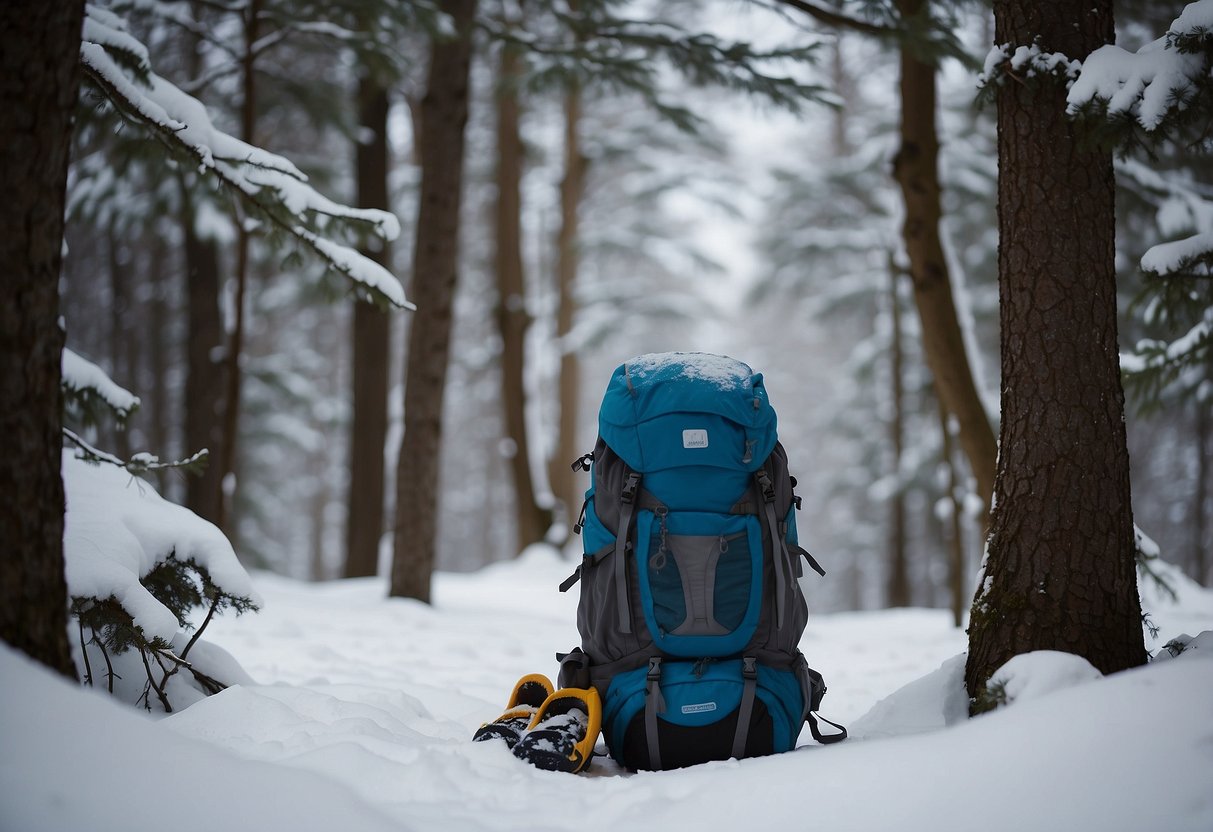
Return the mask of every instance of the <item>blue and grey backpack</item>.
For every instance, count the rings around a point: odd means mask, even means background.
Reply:
[[[807,622],[807,604],[798,582],[805,562],[824,576],[821,566],[798,544],[795,516],[799,504],[761,374],[731,358],[694,352],[643,355],[619,367],[611,378],[599,412],[599,438],[593,451],[574,463],[574,469],[590,470],[592,480],[575,530],[583,535],[585,558],[560,591],[581,580],[578,625],[582,647],[561,656],[561,687],[596,687],[603,701],[603,732],[612,757],[627,769],[671,769],[713,760],[756,756],[792,750],[805,720],[820,743],[845,739],[846,731],[822,736],[814,715],[826,690],[821,675],[810,669],[797,646]]]

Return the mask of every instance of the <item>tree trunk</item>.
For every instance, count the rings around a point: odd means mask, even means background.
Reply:
[[[997,452],[994,435],[975,384],[957,314],[948,269],[940,238],[941,194],[938,172],[938,136],[936,122],[936,66],[919,59],[910,45],[903,45],[900,55],[901,142],[892,170],[902,192],[905,208],[903,234],[921,326],[924,353],[941,402],[958,420],[959,440],[976,481],[977,491],[988,510],[991,503]],[[901,17],[907,20],[927,13],[928,0],[896,0]]]
[[[564,99],[564,175],[560,188],[561,219],[556,242],[557,250],[556,276],[558,297],[556,334],[560,357],[558,392],[559,400],[558,437],[549,470],[551,488],[558,502],[563,505],[567,521],[566,528],[571,528],[581,503],[581,494],[585,485],[571,469],[572,462],[590,449],[578,446],[578,400],[580,392],[580,369],[576,351],[569,341],[576,310],[575,288],[578,270],[579,207],[584,190],[587,161],[581,150],[579,132],[582,113],[581,91],[576,81],[570,81]]]
[[[219,522],[220,460],[223,456],[221,412],[224,392],[222,353],[224,346],[224,329],[220,307],[221,283],[221,262],[218,242],[212,238],[204,239],[198,236],[196,210],[190,188],[197,179],[191,175],[181,175],[183,246],[187,301],[186,359],[187,363],[184,397],[184,445],[182,455],[187,456],[203,449],[209,450],[208,464],[202,472],[185,478],[185,505],[201,517],[214,523]],[[202,72],[202,35],[190,33],[186,68],[190,77],[195,79]],[[192,15],[197,18],[199,11],[196,3]]]
[[[1195,518],[1193,527],[1192,568],[1191,575],[1197,581],[1207,587],[1210,582],[1208,556],[1208,549],[1210,542],[1206,539],[1209,526],[1207,518],[1207,506],[1209,490],[1210,463],[1213,458],[1213,432],[1207,403],[1198,400],[1195,404],[1196,414],[1196,440],[1197,458],[1196,487],[1193,499],[1193,511]]]
[[[63,560],[64,490],[61,475],[62,421],[61,367],[64,333],[60,326],[58,293],[73,112],[77,98],[83,2],[46,3],[41,0],[14,0],[0,5],[0,143],[0,191],[5,195],[0,205],[0,251],[7,275],[0,282],[0,432],[6,449],[0,458],[0,537],[4,550],[0,563],[0,638],[61,674],[76,678],[67,638],[68,602]]]
[[[1044,77],[1030,83],[1008,82],[998,98],[999,204],[999,268],[1002,374],[1001,448],[984,580],[972,607],[966,685],[972,697],[981,694],[991,673],[1014,655],[1043,648],[1081,655],[1105,674],[1138,665],[1146,661],[1137,584],[1123,396],[1118,363],[1116,287],[1114,265],[1114,180],[1111,155],[1082,140],[1065,114],[1066,88],[1055,79]],[[1079,59],[1114,38],[1111,0],[999,0],[995,3],[997,43],[1030,44]]]
[[[188,303],[187,338],[187,374],[185,386],[184,453],[188,455],[205,448],[210,452],[209,462],[201,474],[186,477],[186,506],[205,520],[217,522],[219,518],[219,489],[222,428],[220,417],[224,386],[219,354],[223,347],[223,327],[218,301],[220,290],[220,265],[218,244],[212,239],[202,239],[198,236],[188,188],[183,184],[183,231]]]
[[[168,336],[170,308],[169,302],[170,280],[167,274],[168,249],[163,238],[157,235],[152,241],[151,294],[148,311],[150,352],[148,356],[150,388],[147,392],[145,411],[148,428],[148,445],[154,452],[168,458],[182,458],[187,455],[170,447],[168,403],[169,373],[170,362],[175,363],[175,359],[170,358],[170,341]],[[182,501],[174,492],[174,480],[178,479],[169,475],[176,472],[160,471],[157,477],[158,491],[168,499],[175,502]]]
[[[131,324],[132,300],[125,268],[121,262],[119,237],[112,226],[107,229],[106,242],[110,288],[110,318],[109,339],[110,377],[117,383],[133,391],[138,389],[135,376],[135,365],[129,330]],[[126,425],[114,425],[112,437],[112,452],[122,459],[127,459],[131,456],[130,433],[132,425],[129,419]]]
[[[496,319],[502,342],[501,367],[501,397],[514,496],[517,534],[515,551],[520,552],[528,545],[542,540],[550,522],[550,514],[537,502],[532,474],[526,418],[525,359],[526,333],[531,321],[527,306],[521,247],[521,180],[524,153],[520,132],[520,116],[517,89],[520,74],[519,57],[516,49],[504,43],[501,49],[497,96],[497,140],[498,162],[496,172],[497,196],[495,206],[495,268],[498,296]]]
[[[379,546],[384,527],[385,466],[384,454],[388,424],[388,404],[391,325],[390,313],[364,301],[356,301],[354,312],[352,370],[353,386],[353,412],[350,452],[350,465],[344,577],[372,576],[377,574]],[[388,90],[367,69],[359,84],[360,125],[369,140],[356,142],[356,169],[359,207],[390,210],[387,177],[391,165],[387,131],[389,104]],[[382,240],[376,248],[362,251],[364,255],[385,266],[391,266],[391,245]]]
[[[235,280],[234,317],[225,355],[225,389],[222,422],[223,442],[218,459],[218,517],[216,524],[230,537],[234,537],[233,509],[235,496],[238,436],[240,423],[242,372],[241,365],[244,347],[246,295],[249,276],[251,238],[242,221],[238,226]],[[259,36],[261,0],[251,0],[244,12],[244,50],[241,61],[242,96],[241,113],[241,140],[255,146],[256,103],[255,46]]]
[[[892,324],[890,354],[890,374],[892,402],[892,415],[889,429],[893,455],[892,472],[896,479],[896,488],[890,499],[889,552],[889,568],[886,599],[888,607],[906,607],[911,605],[911,593],[908,570],[906,536],[906,503],[901,471],[904,436],[904,396],[903,383],[904,365],[901,338],[901,307],[898,293],[901,274],[894,263],[890,262],[891,289],[890,294],[890,309]]]
[[[435,558],[438,481],[442,434],[442,413],[451,337],[452,308],[458,268],[458,238],[462,189],[465,128],[468,116],[469,70],[475,0],[449,0],[441,5],[453,18],[458,36],[433,42],[426,91],[423,101],[419,147],[422,170],[413,264],[413,298],[418,308],[410,328],[405,391],[405,429],[397,468],[396,515],[390,594],[428,601]]]

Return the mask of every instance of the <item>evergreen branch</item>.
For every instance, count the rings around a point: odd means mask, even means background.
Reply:
[[[155,684],[153,673],[148,660],[147,652],[143,647],[139,647],[139,651],[147,676],[147,687],[142,698],[144,699],[146,709],[150,711],[150,689],[154,689],[160,702],[166,713],[172,713],[173,709],[164,690]]]
[[[381,266],[350,248],[319,237],[298,222],[298,210],[292,211],[286,200],[305,210],[330,214],[355,223],[369,223],[385,239],[392,239],[399,230],[395,217],[385,212],[368,209],[349,209],[325,199],[299,181],[298,187],[307,191],[293,194],[286,191],[287,183],[303,176],[278,157],[253,155],[259,149],[249,146],[249,156],[238,160],[239,165],[250,167],[254,177],[259,171],[291,177],[285,182],[273,182],[240,175],[234,168],[236,160],[215,155],[209,147],[184,140],[179,134],[183,127],[154,103],[143,98],[106,66],[105,51],[94,44],[83,44],[81,52],[84,75],[130,120],[147,130],[173,153],[188,156],[213,175],[259,217],[267,219],[274,227],[302,243],[335,270],[351,279],[374,301],[385,306],[411,309],[416,308],[406,300],[400,283]],[[267,198],[268,190],[278,199]]]
[[[65,407],[87,425],[98,421],[98,415],[103,409],[111,414],[119,425],[124,425],[130,417],[140,406],[140,399],[117,384],[99,367],[68,348],[64,348],[62,353],[60,386],[63,394]]]
[[[230,76],[238,74],[241,70],[241,66],[237,63],[225,63],[215,67],[196,78],[178,85],[179,89],[190,95],[195,95],[208,87],[214,82]]]
[[[96,631],[91,626],[89,631],[93,634],[90,643],[95,643],[101,652],[107,667],[107,692],[112,696],[114,692],[114,679],[122,677],[117,677],[114,671],[112,661],[107,648],[103,641],[97,637]]]
[[[224,53],[234,61],[238,61],[241,55],[227,43],[214,35],[214,28],[203,24],[185,13],[178,13],[175,8],[179,3],[163,2],[150,3],[121,0],[109,6],[109,10],[120,16],[136,12],[149,13],[155,18],[175,25],[192,36]],[[224,12],[239,11],[242,6],[223,7],[219,4],[199,3],[204,6],[209,5],[212,10]]]
[[[1092,124],[1105,144],[1111,144],[1124,151],[1139,146],[1147,146],[1195,129],[1192,144],[1204,144],[1210,135],[1210,114],[1213,110],[1213,35],[1201,19],[1207,12],[1208,4],[1201,2],[1189,5],[1171,25],[1165,35],[1133,52],[1110,44],[1096,49],[1083,61],[1083,69],[1067,96],[1067,115]]]
[[[818,21],[830,27],[881,37],[898,37],[904,30],[898,27],[871,23],[805,0],[775,0],[777,2],[806,14]]]
[[[146,452],[135,454],[130,460],[125,461],[114,455],[98,449],[67,427],[63,427],[62,431],[65,438],[79,449],[79,458],[94,464],[109,464],[123,469],[135,475],[161,470],[176,469],[195,474],[200,473],[206,466],[208,459],[208,452],[205,448],[185,459],[162,463],[157,456]]]
[[[77,619],[81,651],[86,671],[85,680],[91,688],[93,685],[93,677],[91,665],[88,655],[87,645],[84,635],[84,625],[82,619]]]
[[[712,84],[756,95],[796,112],[805,100],[825,101],[827,94],[823,87],[761,70],[761,64],[776,62],[812,63],[819,43],[757,51],[749,43],[724,41],[712,35],[690,32],[668,21],[613,18],[589,19],[557,11],[555,16],[579,37],[571,44],[556,37],[540,37],[492,19],[478,21],[478,26],[494,40],[518,49],[528,57],[528,72],[522,83],[532,89],[568,85],[570,77],[583,86],[592,84],[637,92],[650,104],[659,103],[657,58],[664,60],[694,84]],[[690,124],[685,109],[672,110],[658,106],[663,115],[673,115],[680,126]]]
[[[974,66],[973,59],[957,36],[955,22],[949,18],[937,19],[931,15],[933,6],[925,3],[920,13],[908,19],[892,15],[887,22],[871,22],[822,5],[812,0],[772,0],[775,2],[796,10],[833,29],[853,32],[899,43],[901,48],[911,50],[926,62],[937,64],[939,57],[953,57],[967,66]]]

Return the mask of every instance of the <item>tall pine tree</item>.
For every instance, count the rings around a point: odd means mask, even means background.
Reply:
[[[1118,362],[1116,285],[1114,266],[1114,179],[1111,154],[1096,147],[1066,115],[1066,85],[1058,74],[1038,74],[1002,84],[997,93],[999,176],[999,263],[1002,375],[1000,451],[985,575],[972,609],[966,683],[970,696],[980,702],[989,677],[1012,656],[1034,650],[1059,650],[1082,656],[1106,674],[1140,664],[1146,659],[1135,571],[1135,552],[1122,391]],[[1114,38],[1111,0],[997,0],[995,37],[1008,56],[1021,46],[1080,60]]]
[[[0,638],[65,675],[75,676],[67,639],[67,597],[62,550],[64,495],[61,473],[61,362],[64,334],[59,322],[58,282],[61,263],[67,174],[73,112],[80,76],[78,62],[84,2],[54,3],[26,0],[0,6],[0,64],[3,68],[0,99],[5,117],[0,120],[0,185],[5,195],[0,213],[5,230],[0,246],[8,276],[0,284],[0,435],[5,437],[5,452],[0,455],[0,531]]]

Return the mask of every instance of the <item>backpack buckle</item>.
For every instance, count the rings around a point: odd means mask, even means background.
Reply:
[[[761,470],[755,475],[764,501],[770,503],[775,501],[775,490],[774,485],[770,477],[765,470]]]
[[[742,674],[744,679],[757,679],[757,658],[748,656],[742,658]]]
[[[640,475],[630,471],[628,475],[621,496],[622,503],[631,504],[635,501],[636,494],[638,490],[640,481]]]
[[[646,680],[651,683],[660,682],[661,676],[661,671],[662,657],[650,657],[648,665],[648,669],[646,675]]]

